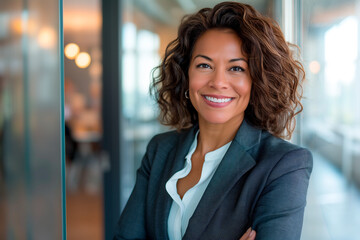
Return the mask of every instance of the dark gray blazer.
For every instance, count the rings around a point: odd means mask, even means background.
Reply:
[[[254,128],[244,120],[229,148],[204,193],[190,221],[183,239],[194,240],[198,239],[215,240],[238,240],[250,226],[257,231],[257,240],[299,240],[301,233],[306,196],[312,165],[312,154],[305,149],[273,136],[267,132]],[[161,134],[154,137],[149,144],[141,165],[137,172],[136,184],[128,202],[120,218],[114,239],[168,239],[167,230],[167,221],[172,201],[165,188],[166,183],[174,173],[183,168],[186,156],[198,128],[194,127],[189,130],[179,133],[175,131]]]

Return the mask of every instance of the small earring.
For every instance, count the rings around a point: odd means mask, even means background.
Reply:
[[[185,98],[188,99],[189,99],[189,90],[186,90],[185,93]]]

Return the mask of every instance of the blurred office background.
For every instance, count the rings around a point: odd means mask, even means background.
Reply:
[[[167,43],[176,37],[177,26],[184,15],[205,7],[211,7],[221,1],[174,0],[1,0],[0,5],[0,239],[66,239],[87,239],[92,240],[111,239],[115,224],[135,182],[135,172],[139,165],[148,141],[154,134],[168,130],[157,122],[157,107],[148,94],[151,71],[159,62],[164,53]],[[310,183],[302,240],[360,240],[360,93],[359,37],[360,0],[251,0],[243,1],[252,5],[261,12],[277,20],[284,32],[287,40],[300,46],[302,59],[307,75],[304,85],[304,110],[297,120],[297,129],[292,141],[311,149],[314,156],[314,169]]]

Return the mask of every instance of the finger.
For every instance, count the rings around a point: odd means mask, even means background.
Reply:
[[[248,240],[255,240],[256,235],[256,231],[252,230],[251,231],[247,239]]]
[[[250,228],[248,228],[248,229],[244,234],[239,240],[248,240],[248,238],[250,234],[252,229]]]

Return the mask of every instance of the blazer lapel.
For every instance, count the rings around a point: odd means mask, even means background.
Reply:
[[[253,128],[244,120],[228,150],[217,169],[202,197],[193,215],[189,220],[189,224],[183,239],[199,239],[215,212],[234,184],[248,171],[257,163],[255,161],[247,151],[248,150],[260,141],[261,134],[261,130]]]
[[[157,239],[168,239],[168,228],[167,223],[170,210],[172,202],[172,198],[170,196],[167,192],[165,187],[166,183],[177,171],[181,170],[184,166],[186,156],[193,141],[198,128],[199,127],[195,126],[188,131],[180,135],[178,143],[176,147],[169,155],[169,159],[167,159],[166,164],[163,170],[163,176],[160,181],[160,185],[159,194],[156,203],[156,214],[155,218],[156,224],[156,233]]]

